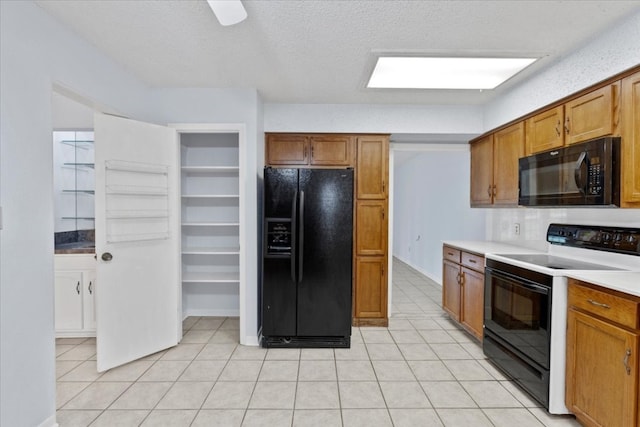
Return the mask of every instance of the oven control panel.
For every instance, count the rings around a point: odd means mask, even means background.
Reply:
[[[640,229],[636,228],[596,226],[556,224],[550,224],[547,234],[547,241],[552,244],[586,248],[626,254],[640,256]]]

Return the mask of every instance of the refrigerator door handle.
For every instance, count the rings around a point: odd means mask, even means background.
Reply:
[[[293,199],[292,203],[291,224],[291,253],[290,257],[291,271],[291,276],[293,283],[296,283],[296,278],[295,261],[297,245],[297,229],[296,225],[297,219],[297,206],[298,192],[296,189]]]
[[[300,191],[299,217],[300,228],[299,237],[298,263],[298,283],[302,282],[303,276],[303,266],[304,244],[304,191]]]

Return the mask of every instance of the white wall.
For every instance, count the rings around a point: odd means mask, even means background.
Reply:
[[[0,426],[27,426],[52,425],[55,419],[55,365],[53,309],[54,305],[53,272],[53,238],[54,226],[52,173],[52,85],[56,82],[74,88],[80,93],[133,115],[141,115],[147,108],[144,99],[147,90],[119,67],[53,20],[32,2],[1,2],[0,7],[0,202],[3,212],[0,246],[0,324]]]
[[[79,95],[101,110],[116,112],[134,119],[164,124],[171,122],[222,122],[247,123],[247,164],[252,168],[261,162],[256,142],[262,140],[259,107],[260,100],[256,90],[150,90],[116,64],[54,20],[31,1],[10,2],[2,1],[0,5],[0,103],[0,204],[4,212],[0,239],[0,276],[2,284],[0,291],[0,378],[0,426],[47,426],[55,423],[55,365],[53,309],[53,241],[54,225],[52,175],[52,87],[57,85]],[[248,311],[255,314],[257,305],[257,273],[255,267],[247,273],[249,291],[247,297]],[[254,179],[248,179],[244,186],[250,206],[255,212],[258,197]],[[254,267],[257,250],[255,239],[250,239],[247,263]],[[247,236],[256,236],[257,219],[248,218]],[[255,317],[245,323],[255,331],[257,322]]]
[[[605,79],[610,76],[640,64],[640,11],[624,19],[610,30],[517,87],[487,106],[485,112],[485,130],[491,129],[547,104]],[[545,209],[522,208],[518,209],[493,209],[487,211],[487,238],[493,240],[511,240],[534,247],[546,248],[545,236],[548,224],[552,222],[603,225],[621,225],[640,227],[640,209]],[[521,226],[521,236],[513,235],[513,225],[517,221]]]
[[[470,183],[469,179],[470,171],[469,167],[470,155],[467,144],[448,151],[433,151],[413,152],[412,158],[395,167],[393,190],[393,255],[420,271],[438,283],[441,283],[442,271],[442,240],[485,240],[485,209],[471,209],[469,203]]]
[[[265,132],[309,132],[364,133],[452,134],[480,134],[483,129],[482,107],[478,106],[388,105],[331,104],[264,104],[264,124]]]

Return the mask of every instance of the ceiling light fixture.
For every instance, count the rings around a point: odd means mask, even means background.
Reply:
[[[471,57],[379,57],[367,85],[368,88],[419,89],[493,89],[534,62],[538,58],[493,58]]]
[[[228,26],[236,24],[247,18],[247,13],[241,1],[239,0],[207,0],[210,7],[216,16],[219,22],[223,26]]]

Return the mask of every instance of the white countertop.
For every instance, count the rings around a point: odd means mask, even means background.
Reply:
[[[581,271],[577,272],[568,272],[567,277],[574,278],[585,282],[626,293],[631,295],[640,296],[640,272],[620,271]]]
[[[444,241],[443,244],[449,246],[462,250],[471,252],[482,255],[489,253],[504,254],[515,254],[522,253],[520,254],[540,253],[542,252],[533,249],[506,243],[505,242],[489,241]]]
[[[640,296],[640,271],[589,271],[583,270],[579,271],[565,270],[561,274],[567,277],[571,277],[585,282],[626,293],[631,295]],[[518,254],[545,253],[541,251],[511,244],[503,242],[489,241],[444,241],[443,244],[448,246],[486,256],[486,254]]]

